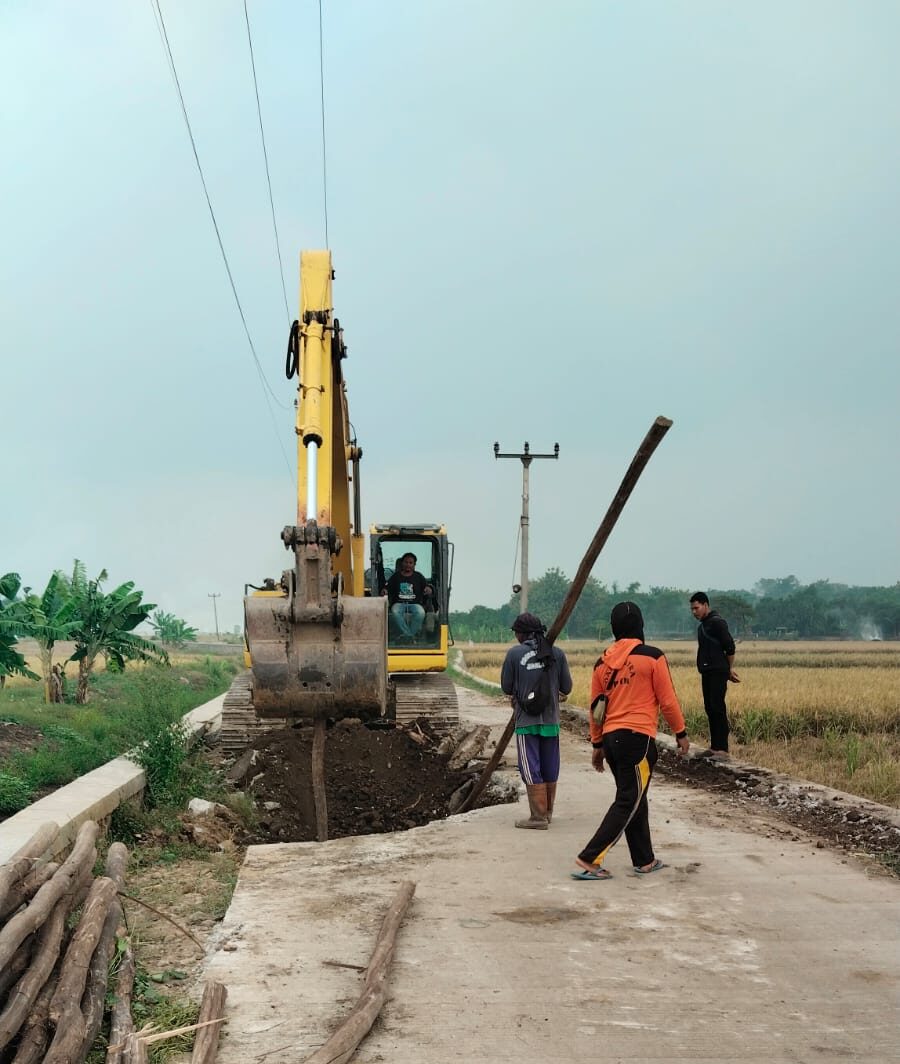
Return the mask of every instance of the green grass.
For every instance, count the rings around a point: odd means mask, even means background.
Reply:
[[[173,1030],[196,1023],[199,1013],[199,1005],[182,997],[161,992],[157,987],[174,983],[184,978],[184,973],[174,970],[157,973],[149,973],[138,964],[135,974],[132,1007],[135,1028],[140,1029],[146,1024],[152,1024],[157,1032]],[[164,1064],[178,1054],[190,1054],[196,1032],[190,1032],[169,1039],[150,1044],[148,1057],[150,1064]],[[107,1036],[104,1030],[98,1037],[87,1058],[87,1064],[103,1064],[106,1058]],[[114,985],[119,959],[117,955],[111,968],[110,986]]]
[[[43,704],[40,685],[18,686],[0,692],[0,719],[37,728],[45,738],[34,751],[14,753],[0,764],[0,816],[11,815],[31,802],[36,795],[66,784],[115,757],[146,745],[137,756],[147,771],[150,801],[163,804],[178,798],[190,781],[183,778],[187,743],[177,724],[184,714],[226,690],[239,664],[228,659],[206,658],[192,664],[191,670],[154,667],[98,674],[88,705]]]
[[[456,664],[458,657],[452,654],[447,671],[447,675],[454,683],[483,694],[491,695],[495,697],[503,697],[498,687],[482,681],[470,674],[468,675],[460,671]]]

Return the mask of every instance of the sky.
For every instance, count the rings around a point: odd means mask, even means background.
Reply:
[[[762,576],[873,585],[900,580],[898,491],[900,291],[900,6],[892,0],[770,0],[725,4],[715,0],[323,0],[325,174],[323,163],[318,0],[247,0],[283,271],[279,269],[242,0],[159,1],[217,225],[247,326],[246,333],[229,283],[151,2],[4,0],[0,6],[0,387],[4,490],[0,504],[0,572],[17,571],[34,588],[78,558],[113,585],[133,579],[147,599],[204,631],[241,624],[243,588],[290,565],[278,535],[296,513],[294,386],[282,373],[289,323],[297,314],[299,250],[326,246],[333,251],[335,309],[345,329],[350,414],[362,449],[363,522],[445,522],[456,549],[452,608],[507,601],[516,572],[522,464],[493,458],[494,440],[507,452],[560,450],[559,459],[531,465],[529,570],[533,578],[555,565],[572,577],[637,447],[657,414],[674,420],[592,572],[605,583],[750,589]]]

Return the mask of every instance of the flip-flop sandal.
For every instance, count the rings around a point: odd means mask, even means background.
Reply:
[[[577,872],[571,872],[570,877],[576,880],[587,881],[607,880],[612,878],[612,874],[604,868],[599,867],[592,870],[583,869]]]
[[[638,866],[633,867],[634,872],[639,875],[648,875],[665,868],[668,867],[667,865],[657,858],[654,861],[650,868],[644,869]]]

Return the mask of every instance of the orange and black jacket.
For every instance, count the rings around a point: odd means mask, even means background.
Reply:
[[[603,735],[617,730],[624,729],[655,737],[657,732],[658,714],[661,710],[673,733],[679,735],[685,732],[685,722],[673,684],[667,660],[662,651],[635,638],[624,638],[616,641],[596,663],[592,676],[590,710],[590,731],[592,744],[599,745]]]

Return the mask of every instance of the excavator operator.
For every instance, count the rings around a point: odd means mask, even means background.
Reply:
[[[417,638],[422,629],[426,615],[426,608],[433,605],[433,587],[416,569],[417,557],[411,552],[407,552],[400,558],[396,570],[388,580],[382,592],[388,597],[391,622],[395,625],[401,639],[411,643]]]

